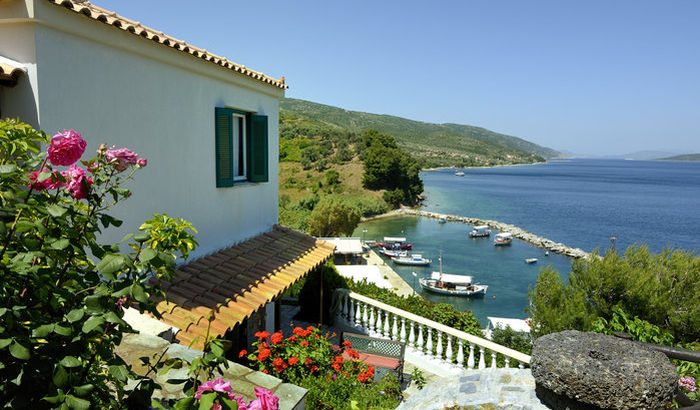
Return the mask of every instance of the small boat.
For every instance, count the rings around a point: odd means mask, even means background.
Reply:
[[[384,237],[384,242],[378,243],[378,246],[385,249],[396,250],[409,250],[413,248],[413,244],[409,243],[406,243],[406,238],[402,237]]]
[[[455,176],[465,176],[465,173],[461,171],[457,171],[456,173],[455,171]]]
[[[491,317],[487,317],[488,321],[487,327],[482,330],[487,340],[491,340],[493,330],[500,328],[501,329],[511,328],[513,331],[525,334],[530,334],[530,322],[529,318],[525,319],[509,318]]]
[[[434,293],[452,296],[481,296],[485,295],[488,285],[473,284],[471,276],[464,275],[442,274],[442,261],[440,257],[440,272],[432,272],[430,279],[422,278],[418,280],[422,288]]]
[[[408,257],[408,253],[406,251],[396,250],[387,249],[381,248],[380,253],[390,258],[401,257]]]
[[[489,230],[487,225],[482,225],[480,226],[475,226],[472,231],[469,232],[468,235],[471,238],[487,237],[491,235],[491,231]]]
[[[528,264],[534,264],[538,262],[538,259],[536,258],[529,258],[524,261]]]
[[[506,246],[511,244],[513,237],[511,233],[507,232],[502,232],[504,233],[499,233],[495,236],[494,243],[495,246]]]
[[[423,258],[421,254],[413,254],[410,256],[404,256],[396,257],[392,259],[393,263],[400,265],[423,266],[428,266],[432,260]]]
[[[443,224],[447,222],[446,217],[440,217],[438,221],[441,224]]]

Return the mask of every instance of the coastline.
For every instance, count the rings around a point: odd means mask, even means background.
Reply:
[[[574,258],[588,258],[591,254],[579,248],[573,248],[568,246],[528,232],[516,226],[492,220],[487,220],[463,216],[444,214],[407,208],[400,208],[386,213],[374,216],[362,218],[362,222],[372,220],[400,216],[415,216],[436,219],[444,218],[450,222],[457,222],[472,225],[486,225],[493,229],[505,232],[510,232],[514,237],[546,250]]]
[[[421,168],[421,172],[426,171],[452,170],[465,169],[479,169],[484,168],[486,169],[491,168],[512,167],[517,166],[540,165],[545,164],[550,160],[547,160],[543,162],[524,163],[514,164],[508,164],[485,166],[477,166],[457,167],[453,166],[445,167]]]

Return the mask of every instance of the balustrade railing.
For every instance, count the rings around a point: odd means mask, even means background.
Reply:
[[[499,356],[503,357],[506,368],[516,364],[520,368],[530,364],[530,356],[487,340],[450,327],[344,289],[338,289],[336,295],[340,304],[339,316],[347,322],[375,337],[385,337],[404,342],[408,348],[440,363],[460,367],[485,369],[489,360],[492,368],[496,368]]]

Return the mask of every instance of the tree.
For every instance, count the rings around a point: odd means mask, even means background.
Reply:
[[[589,330],[591,324],[599,318],[610,320],[617,307],[631,317],[637,317],[672,333],[675,338],[681,341],[694,341],[700,337],[700,258],[691,252],[667,249],[658,254],[651,254],[646,246],[630,246],[622,256],[611,249],[600,259],[595,252],[590,258],[574,261],[566,285],[560,280],[558,272],[547,268],[541,273],[534,289],[529,292],[530,305],[528,310],[532,317],[536,336],[567,329]]]
[[[310,235],[325,237],[343,235],[350,236],[359,223],[361,216],[359,208],[334,197],[324,197],[315,207],[311,215],[309,226]]]

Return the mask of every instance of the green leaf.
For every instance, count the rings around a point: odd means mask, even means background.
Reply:
[[[149,248],[144,248],[146,249],[141,250],[141,252],[139,255],[139,260],[144,263],[145,263],[157,256],[157,252],[153,249]]]
[[[85,298],[85,304],[88,313],[101,313],[105,311],[104,305],[103,305],[101,297],[96,295],[92,295]]]
[[[135,300],[141,303],[146,303],[147,301],[147,297],[143,287],[140,284],[136,283],[131,286],[131,293]]]
[[[66,238],[62,239],[60,239],[52,243],[51,246],[54,249],[58,250],[62,250],[66,248],[70,245],[70,240]]]
[[[217,394],[213,392],[212,393],[208,393],[204,394],[201,395],[198,410],[211,410],[212,407],[215,399],[217,398]]]
[[[47,207],[47,210],[51,216],[58,218],[64,215],[67,211],[68,210],[64,207],[56,204],[52,204]]]
[[[66,395],[66,403],[71,409],[82,410],[88,410],[90,407],[90,402],[86,400],[70,395]]]
[[[7,308],[3,307],[4,308],[0,308],[0,317],[2,317],[8,310]],[[5,225],[0,223],[0,225],[4,225],[3,226]]]
[[[121,326],[125,326],[128,324],[118,316],[115,312],[111,311],[110,311],[105,314],[105,318],[107,322],[111,323],[115,323],[121,325]]]
[[[229,398],[225,397],[221,396],[223,397],[219,397],[219,402],[222,406],[222,410],[237,410],[238,408],[238,403],[235,401],[229,399]]]
[[[98,271],[104,275],[110,275],[122,269],[126,263],[125,259],[123,255],[115,254],[106,254],[102,259],[97,265]]]
[[[56,324],[54,327],[53,332],[59,335],[64,336],[71,336],[72,334],[72,328]]]
[[[53,377],[52,375],[52,380],[55,385],[60,388],[67,384],[69,375],[68,374],[64,368],[58,364],[57,364],[54,370]]]
[[[65,399],[65,394],[59,389],[57,396],[45,397],[41,399],[44,400],[48,402],[48,403],[55,404],[62,403]]]
[[[34,329],[32,333],[32,337],[39,338],[44,338],[54,330],[55,324],[51,323],[52,324],[48,324],[42,325]]]
[[[88,394],[93,390],[94,390],[94,385],[92,384],[85,384],[85,385],[74,387],[74,390],[78,396],[82,397]]]
[[[36,180],[38,181],[36,182],[42,182],[50,178],[51,178],[52,174],[53,173],[49,172],[44,171],[40,173],[39,174]]]
[[[4,165],[0,165],[0,174],[8,174],[16,171],[17,170],[17,166],[14,164],[2,164]]]
[[[35,224],[32,222],[21,220],[17,222],[15,230],[17,233],[21,233],[29,231],[35,228]]]
[[[78,358],[71,356],[66,356],[59,362],[63,367],[67,368],[71,368],[78,367],[82,365],[82,363]]]
[[[10,344],[9,350],[13,357],[22,360],[27,360],[31,357],[29,349],[18,342],[15,339],[11,345]]]
[[[122,382],[126,381],[129,375],[128,371],[124,365],[110,365],[108,368],[110,376],[111,375],[118,380]]]
[[[174,410],[187,410],[192,408],[194,404],[195,400],[194,397],[187,397],[176,402],[173,407]]]
[[[138,234],[133,237],[135,241],[141,243],[147,241],[150,237],[150,235],[148,234]]]
[[[12,341],[12,339],[10,338],[6,339],[0,339],[0,349],[3,349],[9,345]]]
[[[100,326],[104,323],[104,319],[102,317],[98,316],[92,316],[86,321],[84,323],[82,327],[82,332],[85,333],[89,333]]]
[[[71,323],[74,323],[80,320],[84,315],[84,310],[82,309],[75,309],[71,311],[66,315],[67,320]]]

